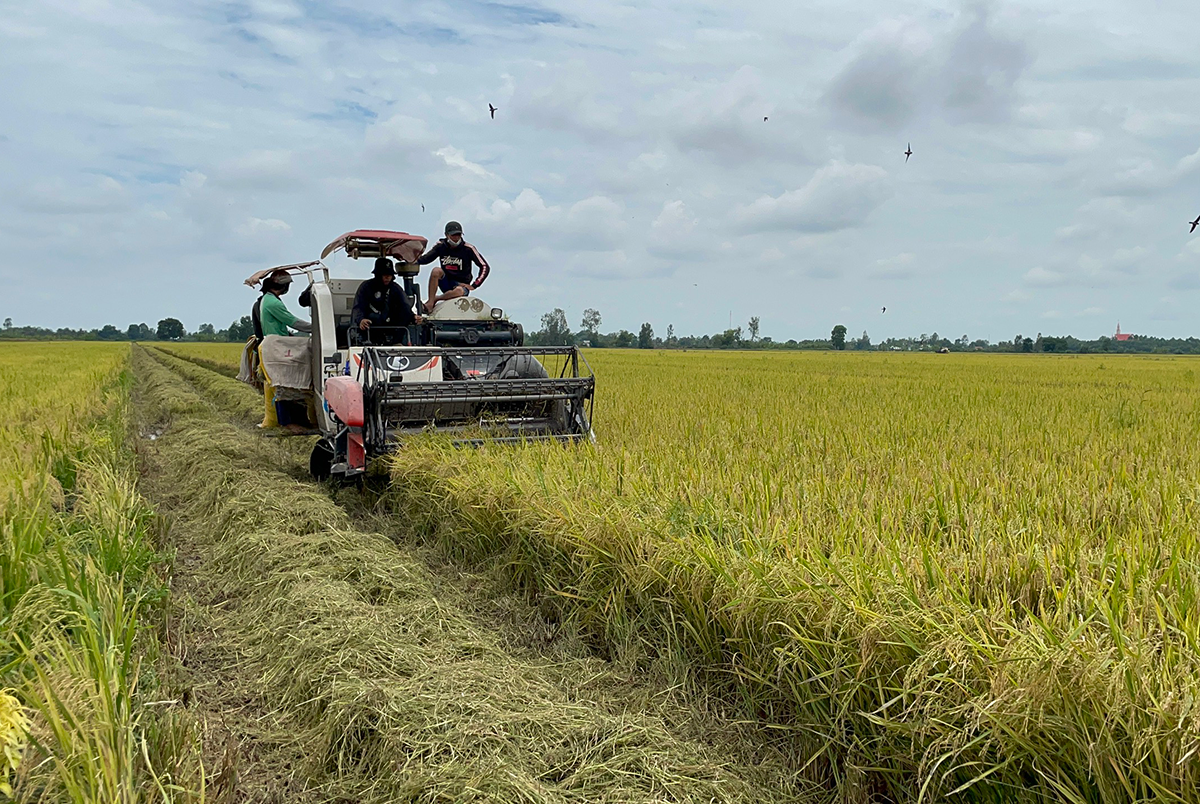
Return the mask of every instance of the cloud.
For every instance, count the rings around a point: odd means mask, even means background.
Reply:
[[[682,200],[665,202],[662,209],[651,225],[647,249],[650,254],[669,259],[678,259],[684,256],[694,257],[706,253],[711,253],[712,245],[707,238],[701,239],[698,235],[699,221],[689,210]]]
[[[1200,172],[1200,149],[1178,159],[1169,167],[1160,167],[1154,160],[1147,158],[1125,160],[1119,161],[1120,169],[1095,183],[1096,191],[1104,195],[1124,197],[1154,196],[1173,189]]]
[[[97,215],[119,213],[128,210],[130,200],[125,188],[115,179],[105,176],[92,176],[69,184],[60,178],[36,182],[23,193],[18,201],[19,207],[26,212],[51,216]]]
[[[1031,61],[1027,46],[1010,33],[998,29],[991,4],[967,3],[951,28],[928,27],[909,20],[885,20],[858,38],[850,48],[852,55],[828,86],[824,102],[845,122],[874,129],[892,129],[904,125],[920,114],[933,113],[968,122],[997,122],[1009,117],[1017,100],[1017,83]]]
[[[917,274],[917,267],[915,263],[915,255],[911,253],[902,253],[891,257],[877,260],[874,267],[868,271],[868,276],[875,279],[898,280],[911,278]]]
[[[294,153],[287,150],[255,150],[224,161],[214,169],[213,181],[225,188],[237,191],[295,192],[306,183],[305,173]]]
[[[290,232],[292,227],[284,221],[277,219],[263,219],[252,217],[236,227],[235,232],[240,235],[247,237],[252,237],[260,235]]]
[[[760,232],[780,230],[813,233],[831,232],[863,225],[870,214],[894,194],[887,172],[879,166],[833,162],[817,170],[805,186],[799,189],[785,192],[778,196],[763,196],[737,211],[736,218],[743,231]]]
[[[608,251],[617,249],[623,242],[628,226],[623,217],[623,207],[611,198],[601,195],[589,196],[570,205],[548,205],[537,191],[526,187],[511,201],[496,197],[489,203],[481,193],[471,193],[456,204],[466,227],[468,221],[478,224],[497,237],[511,238],[515,237],[542,244],[550,244],[566,249],[589,251]]]
[[[726,164],[740,165],[774,156],[786,155],[792,161],[808,161],[805,144],[793,136],[795,129],[776,115],[776,128],[764,123],[763,117],[771,117],[775,104],[768,99],[761,73],[754,67],[743,65],[720,81],[708,83],[680,92],[672,88],[656,101],[654,114],[661,118],[661,123],[675,148],[684,153],[701,153],[718,157]]]
[[[1137,275],[1143,272],[1150,253],[1144,246],[1120,249],[1100,259],[1085,253],[1072,262],[1063,262],[1051,267],[1037,266],[1025,273],[1023,279],[1027,285],[1038,287],[1084,286],[1107,286],[1124,284]]]
[[[467,158],[465,151],[445,141],[445,137],[432,129],[425,120],[404,114],[398,114],[369,125],[364,133],[363,169],[394,176],[402,176],[410,182],[418,178],[443,186],[464,187],[494,186],[502,183],[494,173]]]

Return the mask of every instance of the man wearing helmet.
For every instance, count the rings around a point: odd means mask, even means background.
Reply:
[[[429,282],[427,300],[424,305],[425,312],[431,312],[436,302],[470,295],[471,290],[477,289],[486,279],[490,270],[488,264],[475,247],[463,240],[462,227],[457,221],[449,221],[445,227],[445,236],[419,258],[418,263],[424,265],[440,258],[440,264],[432,269]],[[472,281],[474,265],[479,267],[478,276]]]
[[[350,324],[359,330],[361,337],[368,337],[371,326],[392,328],[422,323],[422,317],[413,313],[411,301],[395,281],[395,270],[389,257],[383,256],[376,259],[373,269],[373,278],[361,283],[355,297]],[[392,343],[395,339],[395,330],[382,330],[378,336],[371,339],[377,343]]]

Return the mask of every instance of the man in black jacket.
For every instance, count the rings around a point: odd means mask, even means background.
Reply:
[[[411,302],[400,286],[396,283],[394,267],[387,257],[377,257],[372,273],[374,278],[363,281],[356,292],[351,319],[351,325],[358,328],[361,337],[368,337],[371,327],[398,327],[422,323],[422,317],[414,314]],[[396,330],[384,330],[371,340],[382,345],[396,342]]]
[[[486,279],[490,270],[486,261],[475,247],[463,239],[461,223],[450,221],[445,225],[445,237],[439,240],[432,248],[419,258],[418,263],[424,265],[440,258],[440,264],[432,269],[429,282],[427,300],[424,306],[426,312],[431,312],[436,302],[470,295],[471,290],[477,289]],[[473,265],[480,267],[478,277],[473,280]]]

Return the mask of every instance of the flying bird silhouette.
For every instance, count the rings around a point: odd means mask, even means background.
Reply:
[[[906,159],[906,163],[913,153],[911,150],[911,143],[909,143],[905,152]]]
[[[765,123],[768,119],[768,117],[766,116],[764,116],[763,120]]]
[[[495,114],[498,109],[489,102],[489,110],[491,118],[494,120]]]
[[[425,212],[425,206],[423,203],[421,206],[422,212]]]
[[[1194,232],[1199,225],[1200,227],[1200,215],[1198,215],[1197,219],[1193,221],[1189,222],[1191,227],[1189,234],[1190,233]]]
[[[885,306],[883,307],[882,308],[882,313],[886,313],[886,306]]]

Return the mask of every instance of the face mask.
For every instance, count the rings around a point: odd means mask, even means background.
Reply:
[[[461,235],[457,235],[448,238],[448,242],[452,245],[457,246],[461,244],[463,239]]]

